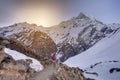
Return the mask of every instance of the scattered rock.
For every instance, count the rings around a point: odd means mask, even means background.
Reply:
[[[63,64],[61,64],[58,69],[57,72],[56,72],[52,75],[50,80],[86,80],[86,79],[83,75],[80,69],[79,68],[75,68],[71,67],[73,68],[67,66]]]

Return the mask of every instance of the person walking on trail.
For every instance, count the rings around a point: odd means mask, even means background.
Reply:
[[[55,63],[56,59],[56,55],[55,51],[52,55],[52,59]]]
[[[54,63],[54,67],[57,67],[55,66],[61,63],[60,57],[61,59],[62,55],[59,49],[58,51],[53,53],[52,55],[52,59]]]
[[[56,67],[56,54],[55,51],[52,55],[53,66]]]

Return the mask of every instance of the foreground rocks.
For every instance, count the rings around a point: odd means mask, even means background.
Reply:
[[[48,56],[39,55],[33,52],[30,48],[26,46],[22,43],[19,41],[15,39],[11,39],[2,37],[0,37],[0,45],[4,46],[13,50],[15,50],[24,54],[28,56],[36,59],[41,62],[41,64],[45,67],[51,64],[52,64],[52,60],[47,57]]]
[[[3,47],[0,46],[0,80],[28,80],[31,74],[34,73],[34,69],[33,71],[29,66],[29,62],[21,60],[17,61],[15,61],[12,57],[8,55],[3,51]]]
[[[56,65],[56,67],[52,65],[50,65],[42,71],[34,74],[33,74],[31,78],[30,76],[30,80],[87,80],[83,75],[81,70],[78,68],[73,68],[69,67],[64,64],[59,64],[61,65]]]
[[[81,70],[78,68],[72,68],[67,66],[63,64],[61,64],[57,70],[57,72],[56,72],[52,75],[50,80],[87,80],[83,75]]]
[[[4,47],[2,46],[0,46],[0,80],[49,80],[47,79],[52,80],[87,80],[84,76],[82,70],[81,70],[78,68],[69,67],[66,65],[62,64],[54,66],[52,60],[50,64],[50,61],[50,60],[46,58],[39,59],[44,61],[41,61],[45,63],[44,65],[44,70],[40,71],[41,72],[36,72],[32,69],[29,66],[31,62],[29,61],[31,60],[17,60],[15,61],[10,55],[6,54],[3,50]],[[48,63],[49,65],[46,66],[45,64],[47,64]]]

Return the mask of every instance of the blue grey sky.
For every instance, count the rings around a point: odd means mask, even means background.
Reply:
[[[16,23],[23,22],[36,23],[37,25],[50,26],[55,25],[61,22],[62,21],[67,20],[78,15],[81,12],[83,12],[95,17],[98,20],[102,21],[104,23],[120,23],[120,0],[0,0],[0,27],[10,25]]]

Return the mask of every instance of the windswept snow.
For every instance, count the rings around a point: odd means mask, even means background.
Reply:
[[[8,48],[4,48],[4,50],[7,54],[12,56],[14,60],[22,60],[31,59],[32,61],[32,63],[30,65],[31,68],[38,72],[39,71],[43,70],[43,65],[41,65],[41,63],[37,60],[33,58],[27,56],[22,53],[18,52],[14,50],[12,50]]]
[[[98,74],[99,75],[94,76],[96,75],[85,74],[86,77],[94,78],[98,80],[120,80],[120,72],[115,72],[111,73],[109,72],[111,68],[120,68],[120,43],[119,45],[120,41],[120,30],[118,30],[113,36],[109,36],[103,39],[97,43],[95,45],[84,52],[83,52],[80,54],[76,56],[71,58],[64,62],[66,64],[69,66],[74,67],[78,67],[84,70],[86,70],[86,72],[92,72],[90,73],[94,72]]]

